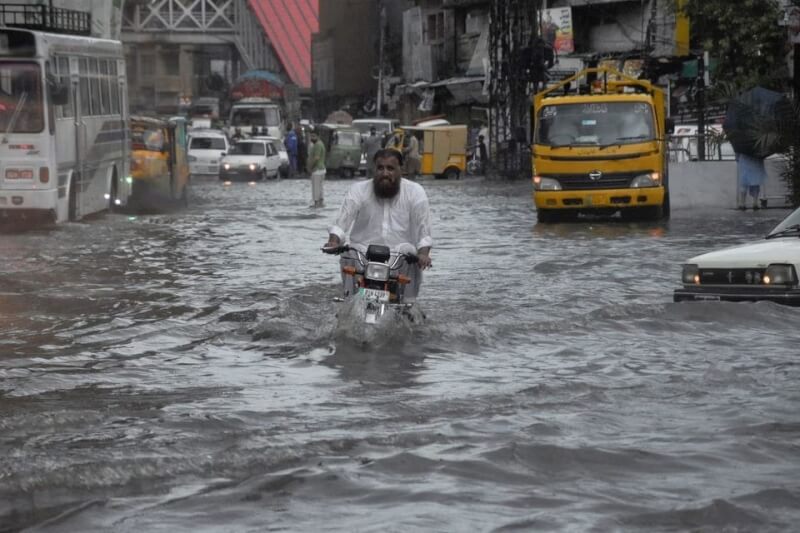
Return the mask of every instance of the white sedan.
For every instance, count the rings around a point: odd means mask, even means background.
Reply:
[[[797,282],[800,269],[800,208],[787,217],[761,241],[708,253],[691,258],[683,266],[682,278],[683,288],[674,291],[674,301],[751,301],[766,300],[791,305],[800,305],[800,287]]]
[[[281,161],[277,150],[269,140],[247,139],[238,142],[231,147],[227,155],[222,159],[219,172],[219,180],[235,181],[233,180],[248,181],[261,180],[278,176]]]
[[[285,178],[289,177],[290,171],[290,163],[288,153],[284,144],[281,140],[276,137],[268,136],[256,136],[251,139],[265,140],[270,142],[278,152],[281,161],[279,169],[279,173],[281,177]]]
[[[189,134],[188,157],[189,165],[191,174],[196,175],[208,174],[217,175],[219,172],[220,161],[227,152],[229,148],[229,143],[227,138],[221,131],[215,130],[195,130]]]

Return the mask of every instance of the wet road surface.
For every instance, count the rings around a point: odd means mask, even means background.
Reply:
[[[429,319],[409,332],[402,330],[364,347],[336,321],[337,261],[319,251],[349,181],[327,181],[325,209],[310,210],[310,182],[295,180],[225,186],[215,180],[195,181],[189,209],[176,213],[134,216],[114,214],[53,228],[0,236],[0,532],[34,527],[36,531],[686,531],[791,531],[800,519],[800,424],[799,310],[772,304],[672,304],[682,261],[693,255],[764,236],[787,212],[675,212],[669,224],[585,221],[577,224],[536,225],[527,182],[493,182],[472,178],[458,181],[423,181],[433,206],[435,248],[419,301]]]

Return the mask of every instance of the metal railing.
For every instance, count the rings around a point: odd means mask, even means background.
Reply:
[[[20,28],[57,33],[63,33],[79,35],[91,35],[91,13],[61,8],[53,8],[43,5],[13,4],[0,4],[0,26]]]
[[[699,161],[698,147],[700,135],[693,133],[691,134],[674,134],[669,136],[668,147],[670,162],[682,162]],[[733,149],[729,142],[724,137],[717,135],[705,134],[705,161],[718,161],[735,160],[735,154]]]

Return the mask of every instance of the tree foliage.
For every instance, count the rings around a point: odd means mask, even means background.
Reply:
[[[687,0],[683,10],[690,22],[692,47],[696,52],[707,51],[718,61],[714,74],[715,80],[733,83],[740,89],[750,88],[757,85],[778,90],[782,89],[787,75],[786,56],[786,29],[778,24],[783,12],[778,0]]]

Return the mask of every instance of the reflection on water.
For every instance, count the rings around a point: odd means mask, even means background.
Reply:
[[[682,261],[695,254],[764,236],[786,212],[675,212],[667,224],[590,220],[567,224],[536,225],[528,184],[468,180],[423,182],[432,201],[435,229],[434,269],[426,272],[420,301],[427,318],[418,324],[394,323],[377,333],[359,332],[356,320],[340,312],[337,265],[318,251],[350,181],[326,181],[327,208],[309,209],[310,185],[305,179],[225,186],[214,181],[195,182],[190,207],[184,212],[135,216],[107,215],[83,223],[0,235],[0,532],[38,526],[41,531],[258,530],[599,530],[791,530],[800,516],[798,437],[797,310],[772,304],[672,304]]]

